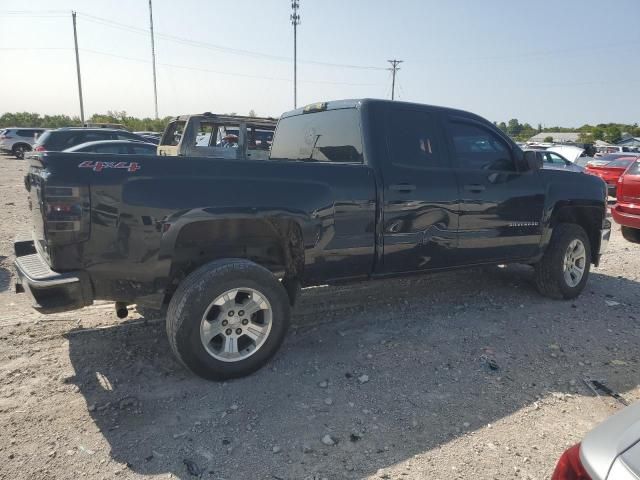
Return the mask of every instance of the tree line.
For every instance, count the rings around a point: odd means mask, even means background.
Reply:
[[[625,133],[633,137],[640,137],[640,128],[637,123],[633,124],[626,124],[612,123],[592,125],[586,124],[578,128],[571,128],[556,126],[544,127],[540,124],[535,128],[527,123],[522,124],[516,119],[512,119],[507,122],[494,122],[495,125],[508,135],[518,141],[525,141],[537,134],[545,132],[580,132],[579,141],[583,143],[593,143],[597,140],[602,140],[611,143],[615,143],[621,140]],[[547,137],[544,141],[551,141],[551,137]]]
[[[515,117],[507,122],[493,122],[497,127],[517,141],[525,141],[538,133],[547,132],[580,132],[580,142],[587,143],[592,143],[596,140],[603,140],[611,143],[615,143],[621,140],[624,134],[628,134],[634,137],[640,137],[640,128],[637,123],[632,125],[614,123],[591,125],[586,124],[576,129],[558,126],[544,127],[540,124],[534,127],[528,123],[521,124]],[[76,116],[60,115],[41,115],[37,113],[23,112],[5,113],[0,116],[0,127],[30,127],[57,128],[73,126],[81,126],[80,118]],[[122,124],[131,131],[153,131],[162,132],[172,117],[168,116],[161,119],[139,118],[128,115],[126,111],[109,111],[105,114],[93,114],[87,121],[93,123],[118,123]],[[251,110],[248,116],[256,116],[255,112]]]
[[[58,115],[41,115],[37,113],[23,112],[19,112],[11,113],[7,112],[0,116],[0,128],[7,127],[26,127],[59,128],[66,127],[81,126],[81,119],[77,116],[70,116],[62,114]],[[92,123],[116,123],[124,125],[129,131],[150,131],[163,132],[166,126],[173,117],[167,116],[161,119],[145,118],[138,118],[127,114],[127,111],[109,111],[105,114],[94,114],[85,122]],[[251,109],[248,115],[252,117],[256,116],[255,110]],[[228,115],[235,115],[235,113],[231,113]]]

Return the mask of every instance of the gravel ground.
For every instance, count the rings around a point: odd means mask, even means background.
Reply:
[[[12,239],[16,231],[29,225],[27,202],[22,180],[27,163],[0,155],[0,375],[0,477],[11,479],[143,478],[266,479],[468,479],[549,478],[559,454],[599,422],[622,407],[614,398],[594,395],[583,382],[584,377],[599,379],[630,402],[640,398],[638,366],[640,246],[625,243],[616,227],[608,255],[592,274],[584,294],[573,303],[541,298],[532,287],[532,268],[523,266],[495,267],[398,280],[305,290],[295,311],[294,325],[280,352],[268,366],[248,378],[222,383],[206,382],[186,372],[171,356],[164,332],[164,318],[132,311],[128,320],[118,321],[110,304],[104,303],[73,312],[42,317],[31,309],[25,296],[12,293]]]

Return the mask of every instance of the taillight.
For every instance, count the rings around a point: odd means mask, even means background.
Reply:
[[[558,462],[552,477],[552,480],[592,480],[584,468],[580,458],[580,444],[577,444],[563,453]]]
[[[43,201],[43,213],[48,244],[59,245],[79,242],[89,239],[90,222],[89,218],[90,210],[89,191],[87,187],[46,186]]]
[[[35,146],[34,150],[38,152],[43,152],[47,150],[43,147],[44,146],[38,145],[36,146]]]

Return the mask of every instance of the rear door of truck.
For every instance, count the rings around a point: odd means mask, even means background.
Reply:
[[[377,273],[389,274],[441,268],[455,263],[457,239],[459,200],[458,183],[446,149],[444,132],[439,120],[439,114],[436,110],[416,105],[386,105],[379,106],[386,111],[377,112],[377,119],[386,138],[386,159],[380,162],[383,180],[383,220],[382,231],[384,246],[383,263],[376,269]]]

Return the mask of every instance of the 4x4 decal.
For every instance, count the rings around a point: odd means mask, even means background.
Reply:
[[[141,169],[141,166],[136,162],[118,162],[84,161],[78,165],[78,168],[90,168],[97,172],[101,172],[103,169],[125,169],[130,172],[134,172]]]

